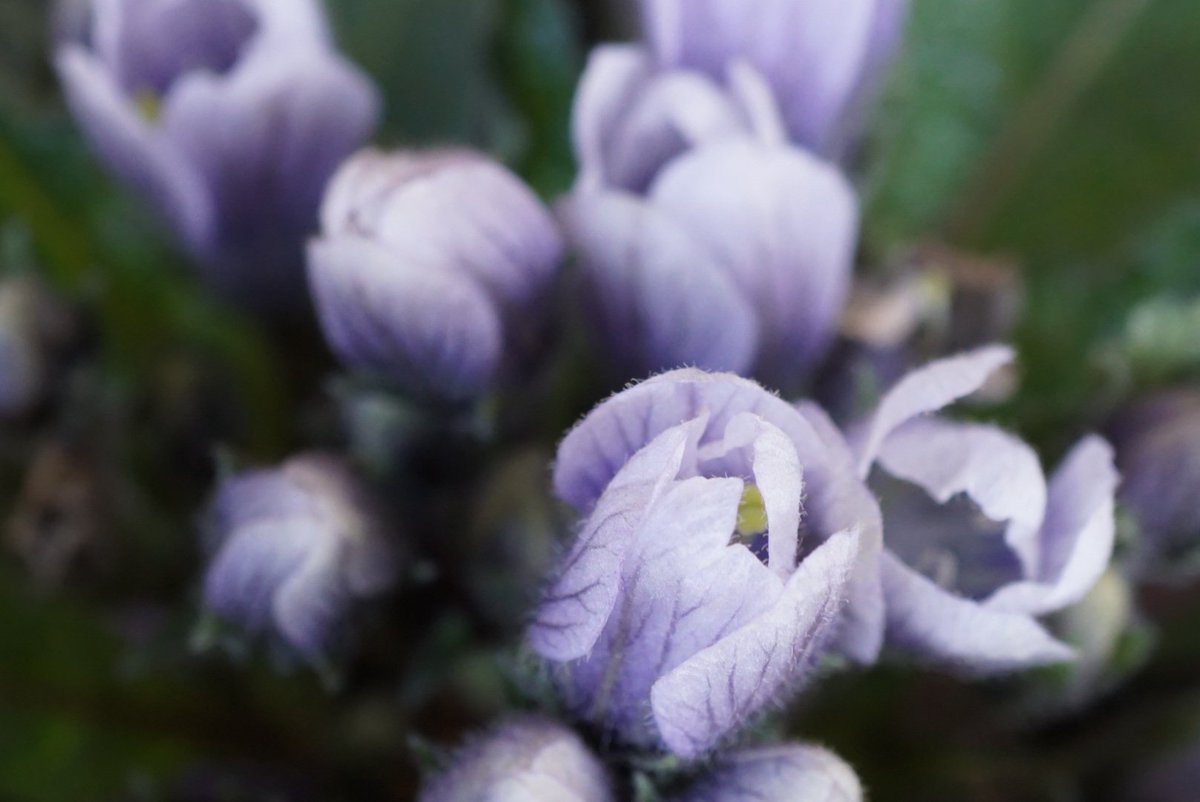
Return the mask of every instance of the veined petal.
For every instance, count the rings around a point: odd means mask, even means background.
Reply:
[[[905,376],[885,394],[876,410],[853,439],[856,448],[858,472],[861,477],[867,477],[885,439],[900,426],[921,415],[936,411],[978,390],[995,370],[1012,361],[1015,355],[1009,347],[992,345],[952,357],[935,361]]]
[[[634,104],[637,96],[654,74],[654,66],[649,56],[642,48],[631,45],[602,44],[592,50],[575,96],[571,122],[572,139],[581,170],[581,182],[591,188],[601,185],[606,174],[606,151],[616,134],[626,110]]]
[[[861,784],[853,769],[834,753],[817,746],[793,744],[745,750],[722,759],[710,773],[675,802],[788,802],[792,800],[807,802],[862,802],[863,796]]]
[[[404,258],[368,240],[345,236],[314,241],[309,248],[310,278],[314,300],[324,332],[335,352],[349,365],[382,373],[411,389],[456,400],[472,396],[486,386],[499,360],[502,338],[501,325],[491,300],[471,279]]]
[[[677,425],[661,433],[624,463],[596,504],[538,609],[529,633],[529,639],[534,649],[545,658],[562,662],[577,659],[588,653],[600,636],[616,603],[621,581],[621,566],[653,502],[678,475],[689,448],[693,448],[703,424],[702,420]]]
[[[1108,567],[1114,543],[1115,531],[1113,498],[1119,479],[1114,463],[1113,449],[1101,438],[1093,436],[1084,439],[1069,453],[1051,479],[1047,510],[1040,536],[1042,555],[1041,568],[1034,581],[1017,583],[1000,589],[985,602],[990,609],[1017,611],[1038,615],[1068,606],[1082,599]]]
[[[992,426],[955,422],[931,417],[912,420],[892,432],[883,442],[877,461],[892,476],[918,485],[941,504],[960,493],[966,493],[986,516],[995,522],[1007,522],[1005,540],[1020,559],[1027,576],[1037,576],[1042,557],[1039,534],[1046,509],[1046,482],[1036,453],[1021,440]]]
[[[751,365],[757,340],[756,315],[739,290],[685,230],[667,216],[630,194],[603,191],[578,193],[564,205],[564,222],[578,254],[589,296],[583,300],[593,310],[603,339],[620,365],[637,374],[688,364],[716,370],[744,371]]]
[[[911,569],[893,555],[885,552],[882,561],[882,574],[887,606],[888,641],[890,645],[926,658],[949,662],[969,674],[990,674],[1067,661],[1073,658],[1073,651],[1049,635],[1030,615],[1000,611],[950,593]]]
[[[310,547],[302,564],[284,579],[272,599],[272,611],[276,626],[287,642],[303,654],[311,657],[323,654],[336,636],[337,626],[346,614],[350,597],[341,574],[341,561],[343,545],[333,538],[328,538]]]
[[[702,755],[776,699],[785,688],[803,683],[807,667],[832,635],[843,602],[845,586],[858,551],[858,534],[847,532],[833,536],[803,561],[771,608],[740,629],[687,660],[655,683],[651,692],[652,713],[661,737],[671,751],[688,760]]]

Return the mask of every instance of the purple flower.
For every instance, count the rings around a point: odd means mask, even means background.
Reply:
[[[949,662],[969,673],[988,673],[1071,659],[1072,652],[1040,627],[1035,618],[1079,602],[1105,571],[1114,542],[1113,497],[1117,482],[1111,447],[1093,435],[1076,444],[1047,483],[1035,452],[1019,439],[993,426],[927,415],[977,390],[992,373],[1014,357],[1008,348],[991,346],[928,365],[905,376],[885,394],[873,415],[853,429],[854,456],[860,475],[881,495],[886,549],[882,565],[890,644],[928,658]]]
[[[848,448],[820,413],[790,406],[749,380],[688,369],[660,375],[622,392],[598,406],[561,442],[554,477],[556,493],[582,515],[576,542],[563,561],[535,617],[530,636],[534,649],[554,664],[568,706],[624,742],[663,747],[688,760],[705,753],[806,679],[816,659],[832,645],[864,663],[875,658],[882,638],[883,618],[877,560],[880,546],[878,509],[844,456]]]
[[[523,717],[503,724],[465,748],[442,775],[430,782],[421,792],[418,802],[598,802],[611,802],[615,798],[602,765],[574,733],[556,722],[534,717]]]
[[[321,211],[322,235],[309,249],[310,280],[320,319],[330,345],[346,364],[381,374],[415,392],[455,401],[479,395],[507,363],[533,350],[542,328],[544,303],[561,260],[562,243],[550,213],[515,175],[481,155],[464,151],[388,154],[366,150],[347,161],[330,184]]]
[[[1117,451],[1117,461],[1124,478],[1119,498],[1135,519],[1139,533],[1132,556],[1136,573],[1149,579],[1194,571],[1195,548],[1200,544],[1200,504],[1196,501],[1200,486],[1200,389],[1185,388],[1164,392],[1141,401],[1120,415],[1112,431]]]
[[[395,557],[373,503],[347,467],[333,456],[306,454],[288,460],[277,468],[252,470],[221,483],[213,503],[207,532],[213,555],[204,580],[205,605],[220,617],[240,624],[250,631],[270,630],[305,657],[317,660],[340,641],[340,629],[354,600],[382,593],[394,583]]]
[[[565,226],[579,258],[586,294],[583,303],[616,366],[633,376],[684,364],[753,374],[776,386],[794,386],[827,348],[847,293],[857,235],[858,213],[854,192],[836,169],[786,142],[770,91],[751,67],[734,63],[722,85],[694,72],[658,72],[647,54],[635,47],[607,46],[593,53],[576,99],[573,128],[582,173],[574,193],[561,205]]]
[[[721,79],[731,61],[746,61],[764,75],[779,102],[791,140],[825,155],[842,149],[859,117],[864,94],[871,89],[899,42],[907,14],[908,0],[653,0],[642,0],[646,34],[661,67],[693,70]]]
[[[713,769],[690,790],[677,798],[676,802],[791,802],[795,800],[818,802],[861,802],[863,795],[861,784],[852,768],[830,751],[816,746],[790,744],[774,747],[747,750],[722,757]]]
[[[337,164],[369,135],[377,118],[378,98],[368,79],[332,49],[319,3],[308,0],[93,0],[88,40],[60,44],[55,61],[71,109],[102,159],[165,217],[215,286],[258,308],[286,309],[303,302],[303,240],[314,227],[322,188]]]

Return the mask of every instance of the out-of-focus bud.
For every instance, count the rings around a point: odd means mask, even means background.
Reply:
[[[659,62],[663,67],[689,69],[720,78],[731,61],[744,60],[764,74],[779,102],[792,141],[827,155],[843,146],[859,119],[864,94],[871,89],[899,43],[907,14],[909,0],[655,0],[642,0],[646,34]]]
[[[825,802],[861,802],[863,795],[861,784],[853,769],[835,754],[823,748],[807,745],[789,744],[781,746],[736,752],[720,759],[708,775],[700,780],[694,788],[677,798],[677,802],[790,802],[794,800],[821,800]]]
[[[1130,567],[1139,579],[1150,580],[1194,575],[1200,566],[1200,506],[1196,498],[1200,492],[1200,388],[1180,388],[1149,397],[1119,415],[1111,432],[1123,478],[1119,499],[1133,516],[1137,531],[1130,556]]]
[[[424,788],[418,802],[478,802],[506,800],[525,802],[612,802],[614,796],[602,765],[574,733],[559,724],[539,718],[529,717],[514,720],[500,726],[461,751],[448,769]]]
[[[271,631],[307,659],[319,660],[342,640],[342,627],[354,601],[386,591],[394,582],[397,555],[383,532],[383,523],[371,499],[346,466],[334,457],[319,454],[306,454],[287,460],[279,468],[251,470],[221,483],[213,503],[206,532],[213,555],[204,580],[205,605],[219,616],[253,631]]]
[[[257,309],[289,310],[304,302],[303,243],[314,226],[322,188],[339,162],[366,139],[375,123],[379,101],[370,81],[332,48],[319,0],[92,0],[90,24],[82,42],[69,37],[59,45],[55,60],[70,108],[105,163],[164,216],[214,285]]]
[[[388,154],[370,150],[355,155],[340,169],[330,185],[321,212],[322,234],[309,248],[310,281],[322,326],[332,348],[347,365],[382,375],[416,394],[455,401],[469,399],[484,391],[502,371],[536,348],[545,321],[544,304],[562,257],[561,239],[549,212],[514,174],[480,154],[464,151]]]

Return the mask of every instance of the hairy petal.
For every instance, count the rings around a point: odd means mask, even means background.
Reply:
[[[800,564],[771,608],[740,629],[692,657],[657,681],[651,692],[651,707],[661,738],[672,752],[689,760],[702,755],[773,702],[787,688],[804,682],[806,671],[832,635],[844,597],[845,585],[858,551],[858,534],[847,532],[833,536]]]
[[[325,335],[334,351],[348,365],[380,373],[415,391],[453,399],[469,398],[487,385],[500,359],[502,328],[491,300],[473,280],[452,272],[439,270],[365,239],[343,236],[315,241],[309,247],[309,271],[314,300]]]
[[[936,411],[978,390],[997,369],[1013,360],[1015,354],[1009,347],[992,345],[956,356],[935,361],[906,375],[884,395],[873,415],[855,433],[854,442],[859,475],[865,479],[888,436],[902,425],[921,415]]]
[[[538,609],[529,633],[529,640],[536,651],[548,659],[564,662],[582,657],[592,649],[606,625],[617,599],[621,583],[621,566],[652,504],[678,474],[703,425],[702,420],[681,424],[664,431],[628,460],[612,480],[591,512]]]
[[[1114,497],[1119,478],[1113,463],[1114,455],[1109,443],[1098,437],[1092,436],[1084,439],[1069,453],[1051,479],[1047,511],[1040,537],[1042,552],[1041,568],[1034,581],[1018,583],[999,589],[986,603],[991,609],[1020,611],[1038,615],[1061,609],[1082,599],[1106,570],[1111,556],[1115,538]]]
[[[951,663],[967,674],[990,674],[1067,661],[1073,658],[1072,650],[1053,638],[1029,615],[991,609],[981,604],[952,594],[910,568],[889,552],[882,557],[882,574],[887,606],[888,644],[925,659]]]
[[[774,747],[744,750],[723,758],[695,787],[678,798],[675,802],[789,802],[796,799],[805,802],[862,802],[863,793],[860,781],[852,768],[831,751],[812,745],[788,744]]]
[[[745,371],[752,362],[758,338],[755,312],[739,290],[687,231],[659,210],[632,195],[616,192],[579,192],[563,206],[565,224],[579,257],[588,294],[583,300],[597,318],[599,332],[618,363],[632,373],[641,374],[687,364],[715,370]]]
[[[992,426],[956,422],[934,418],[911,420],[891,433],[883,443],[878,458],[879,464],[892,476],[918,485],[941,504],[965,492],[991,521],[1008,522],[1005,540],[1020,559],[1027,576],[1036,576],[1041,562],[1039,534],[1046,509],[1046,482],[1036,453],[1022,441]]]

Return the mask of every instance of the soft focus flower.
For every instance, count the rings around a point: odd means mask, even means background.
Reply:
[[[251,470],[225,481],[218,489],[210,517],[208,535],[214,554],[204,579],[204,601],[211,611],[252,631],[271,630],[305,657],[319,658],[340,641],[340,629],[354,600],[382,593],[394,583],[395,557],[374,506],[347,466],[332,456],[306,454],[287,460],[279,468]]]
[[[788,145],[768,87],[751,67],[734,63],[721,85],[695,72],[658,72],[646,53],[632,46],[607,46],[594,51],[575,101],[573,131],[582,173],[573,194],[562,203],[562,217],[581,267],[585,309],[616,366],[631,376],[683,365],[753,374],[778,387],[794,386],[828,347],[846,296],[857,234],[858,210],[854,192],[838,171],[805,151]]]
[[[92,143],[109,166],[165,217],[215,286],[259,308],[287,308],[303,301],[303,243],[314,226],[322,188],[338,163],[370,134],[377,116],[378,98],[368,79],[333,50],[318,0],[94,0],[87,42],[66,41],[57,49],[56,64],[70,107]]]
[[[1195,550],[1200,544],[1200,420],[1200,389],[1178,389],[1153,396],[1133,406],[1121,415],[1112,431],[1123,482],[1119,498],[1135,519],[1138,531],[1132,555],[1134,570],[1144,578],[1178,575],[1194,569]]]
[[[863,794],[861,785],[853,769],[833,753],[819,747],[789,744],[773,747],[746,750],[722,757],[706,777],[700,780],[696,786],[678,798],[677,802],[819,802],[861,802]]]
[[[456,757],[448,769],[424,788],[418,802],[612,802],[614,796],[602,765],[575,734],[561,724],[535,717],[525,717],[506,722],[467,747]]]
[[[559,666],[558,676],[567,705],[625,742],[666,748],[685,759],[701,755],[804,680],[836,634],[841,651],[867,663],[876,656],[883,633],[878,567],[879,521],[873,499],[855,476],[835,429],[814,410],[800,411],[748,380],[687,369],[660,375],[613,396],[593,410],[561,443],[554,475],[555,493],[583,516],[575,544],[563,560],[531,627],[534,650]]]
[[[464,151],[387,154],[367,150],[350,159],[332,180],[321,210],[322,236],[309,246],[310,279],[321,322],[330,345],[347,364],[384,375],[415,392],[455,400],[472,397],[485,389],[506,362],[534,348],[542,330],[544,303],[561,259],[562,244],[552,217],[528,188],[506,169],[481,155]]]
[[[860,111],[864,93],[876,82],[878,73],[889,60],[899,42],[907,14],[908,0],[642,0],[646,34],[661,67],[691,69],[719,79],[732,61],[745,60],[764,75],[777,99],[792,140],[819,153],[829,153],[843,146]]]
[[[1107,568],[1114,542],[1113,497],[1117,482],[1111,447],[1102,439],[1090,435],[1073,448],[1047,484],[1035,452],[1021,440],[993,426],[926,415],[978,390],[992,373],[1014,357],[1008,348],[992,346],[936,362],[906,375],[885,394],[873,415],[853,429],[854,457],[860,473],[882,497],[885,549],[882,564],[890,644],[929,658],[947,661],[970,673],[986,673],[1066,660],[1073,654],[1039,625],[1035,617],[1070,606],[1083,598]]]

